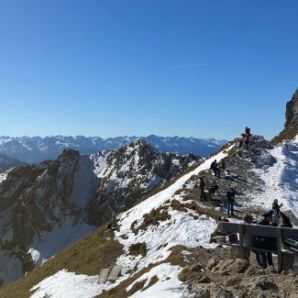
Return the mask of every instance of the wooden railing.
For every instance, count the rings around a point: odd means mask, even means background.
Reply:
[[[244,248],[251,250],[257,251],[270,252],[277,253],[278,257],[278,272],[282,271],[282,264],[283,244],[283,240],[287,238],[298,240],[298,229],[278,227],[267,225],[243,224],[223,222],[220,222],[219,227],[221,232],[225,234],[231,234],[235,233],[239,234],[239,240],[240,254],[243,259],[244,253]],[[250,237],[258,237],[271,238],[276,239],[276,247],[261,248],[252,246],[244,246],[244,238],[247,234],[249,238]]]

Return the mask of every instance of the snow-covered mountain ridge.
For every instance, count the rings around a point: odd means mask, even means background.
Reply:
[[[153,147],[162,152],[169,152],[181,154],[187,154],[192,153],[201,156],[206,156],[215,151],[226,142],[225,140],[189,138],[181,137],[161,137],[152,135],[147,137],[138,137],[134,136],[130,137],[119,137],[103,139],[99,137],[90,137],[78,136],[74,137],[60,136],[36,137],[12,137],[4,136],[0,137],[0,152],[18,159],[24,162],[31,163],[40,162],[47,159],[56,159],[62,152],[66,148],[70,148],[79,151],[83,155],[88,155],[109,149],[115,149],[129,144],[136,140],[141,139],[145,140],[150,143]]]
[[[0,191],[0,278],[6,282],[10,282],[22,276],[24,272],[32,270],[35,265],[40,265],[59,251],[94,230],[96,226],[109,220],[112,215],[127,209],[133,205],[145,195],[178,175],[195,163],[198,157],[194,156],[180,156],[176,154],[159,153],[144,141],[136,141],[131,144],[120,149],[108,150],[90,157],[80,155],[78,151],[70,149],[64,150],[57,160],[45,161],[40,164],[24,166],[13,169],[1,174]]]

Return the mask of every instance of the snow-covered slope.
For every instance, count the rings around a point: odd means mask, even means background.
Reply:
[[[272,149],[267,150],[268,155],[272,157],[274,162],[261,168],[255,170],[255,173],[262,179],[263,183],[261,191],[257,192],[252,202],[253,204],[257,204],[265,208],[270,209],[274,199],[278,199],[279,203],[283,203],[283,210],[291,210],[296,216],[298,219],[298,134],[294,139],[282,142],[281,144],[277,145]]]
[[[129,144],[138,139],[143,139],[149,142],[153,147],[162,152],[169,152],[181,154],[187,154],[192,153],[201,156],[206,156],[215,151],[227,141],[223,140],[174,137],[161,137],[152,135],[147,137],[118,137],[105,139],[98,137],[90,137],[78,136],[74,137],[60,136],[38,137],[8,137],[4,136],[0,137],[0,152],[7,154],[22,161],[29,163],[33,163],[40,162],[47,159],[56,159],[62,152],[66,148],[77,150],[84,155],[89,155],[100,151],[119,148]]]

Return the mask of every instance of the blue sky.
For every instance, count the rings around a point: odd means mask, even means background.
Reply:
[[[285,105],[298,86],[298,30],[297,19],[298,1],[265,0],[259,1],[228,0],[224,1],[176,0],[92,0],[42,0],[0,1],[0,106],[2,112],[0,118],[0,135],[93,135],[105,137],[123,135],[145,135],[184,136],[230,138],[237,136],[246,125],[252,127],[252,132],[271,138],[283,128]]]

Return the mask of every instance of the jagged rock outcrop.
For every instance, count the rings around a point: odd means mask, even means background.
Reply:
[[[298,88],[295,93],[293,95],[290,101],[287,102],[286,109],[285,118],[286,116],[285,126],[282,132],[272,140],[272,144],[277,144],[284,140],[294,138],[298,133]]]
[[[80,154],[72,150],[65,150],[63,154],[55,161],[46,161],[38,165],[18,167],[10,171],[0,185],[0,265],[0,278],[6,281],[11,281],[20,276],[25,272],[31,270],[34,266],[31,256],[28,253],[30,246],[41,238],[43,234],[52,231],[54,227],[63,225],[65,217],[71,218],[74,222],[79,219],[80,211],[78,207],[75,203],[69,200],[73,189],[75,175],[80,165]]]
[[[131,207],[139,201],[145,195],[164,183],[174,178],[196,162],[199,158],[194,155],[187,155],[183,156],[172,153],[160,153],[145,140],[137,140],[129,145],[118,149],[106,151],[90,156],[95,165],[95,172],[101,182],[96,194],[87,206],[88,220],[93,224],[99,224],[108,219],[114,214],[127,209]]]
[[[295,127],[297,130],[298,124],[298,88],[292,97],[292,98],[288,103],[287,101],[286,110],[286,118],[285,127],[288,128]]]

